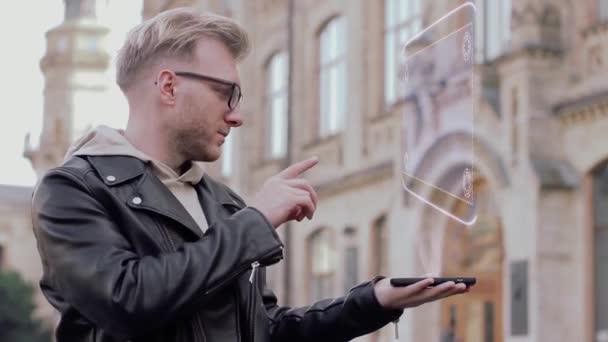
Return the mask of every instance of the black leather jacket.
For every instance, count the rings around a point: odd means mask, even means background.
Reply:
[[[61,320],[56,331],[57,341],[164,341],[215,342],[244,341],[346,341],[374,330],[399,317],[401,311],[384,310],[378,303],[373,291],[373,281],[354,287],[346,297],[321,301],[309,307],[295,309],[277,306],[276,296],[263,285],[264,267],[282,259],[282,244],[272,226],[261,213],[245,204],[242,199],[226,187],[206,176],[195,186],[209,226],[204,235],[187,212],[144,162],[128,156],[74,157],[65,164],[48,172],[37,187],[33,199],[33,222],[44,271],[40,284],[44,294],[51,304],[61,312]]]

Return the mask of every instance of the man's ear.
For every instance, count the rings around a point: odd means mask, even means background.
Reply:
[[[174,105],[176,98],[177,83],[177,78],[174,72],[166,69],[160,72],[155,83],[158,89],[161,101],[166,104],[170,105]]]

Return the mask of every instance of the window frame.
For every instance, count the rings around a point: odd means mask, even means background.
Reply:
[[[336,270],[336,253],[334,243],[333,234],[329,228],[319,228],[309,235],[307,240],[309,256],[310,255],[308,271],[309,277],[309,297],[311,301],[319,300],[333,295]],[[317,244],[325,244],[325,246],[319,246],[327,248],[327,253],[328,262],[326,270],[317,270],[317,262],[319,257],[316,252],[318,247]],[[324,293],[318,290],[319,285],[323,285],[324,289],[329,293]],[[319,284],[323,282],[326,284]]]
[[[345,129],[346,123],[346,115],[348,108],[347,96],[348,90],[347,50],[348,50],[347,42],[346,17],[343,15],[335,15],[326,21],[319,30],[317,36],[317,46],[318,50],[317,63],[318,105],[318,122],[316,131],[319,138],[326,138],[340,133]],[[330,55],[328,60],[323,59],[327,48],[332,46],[331,40],[327,41],[327,47],[324,45],[325,39],[332,39],[327,36],[333,33],[329,30],[335,29],[335,45],[337,50],[335,56]],[[332,99],[329,94],[333,91],[337,93],[335,105],[338,110],[334,113],[331,111],[332,105]],[[331,71],[336,72],[335,84],[331,81],[331,77],[328,78],[327,86],[324,80],[326,76],[331,76]],[[337,120],[335,127],[331,127],[331,121]],[[332,115],[337,115],[337,117],[332,119]],[[328,108],[326,112],[326,105]]]
[[[414,10],[408,13],[403,19],[397,14],[397,18],[393,18],[394,22],[391,22],[387,16],[388,12],[400,14],[401,10],[389,11],[389,3],[391,3],[393,10],[395,5],[402,5],[406,3],[401,0],[384,0],[383,5],[383,32],[382,30],[384,44],[383,49],[384,54],[383,65],[384,80],[383,85],[383,102],[386,108],[390,107],[404,98],[399,92],[399,82],[398,78],[401,65],[399,58],[400,46],[406,43],[406,41],[422,30],[422,15],[424,3],[422,0],[412,0],[410,4],[416,3]],[[389,60],[390,57],[389,44],[391,40],[394,48],[394,60]],[[401,35],[406,30],[410,30],[409,34]],[[393,69],[389,73],[389,67]],[[392,94],[391,98],[388,94]]]
[[[264,143],[264,159],[269,160],[279,159],[285,157],[287,153],[287,133],[288,118],[287,107],[289,84],[289,53],[284,50],[278,50],[272,54],[268,59],[265,68],[265,78],[266,76],[264,104],[265,111],[264,118],[265,122]],[[281,115],[274,112],[274,101],[282,99],[283,103],[282,115],[284,119],[284,125],[283,129],[277,129],[280,135],[279,142],[275,141],[276,136],[273,128],[275,123],[276,115]],[[275,78],[273,72],[274,63],[281,63],[281,60],[283,64],[275,67],[283,69],[284,73],[283,83],[276,88],[273,86]],[[283,146],[276,147],[276,144],[281,144],[282,140]]]

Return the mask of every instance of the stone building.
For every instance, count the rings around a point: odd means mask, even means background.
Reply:
[[[64,22],[46,32],[47,47],[45,55],[40,62],[40,68],[45,78],[42,133],[36,140],[25,137],[24,156],[30,160],[38,178],[51,168],[60,164],[67,148],[75,139],[91,127],[91,117],[100,117],[99,105],[108,83],[105,73],[109,65],[109,56],[104,47],[104,38],[109,30],[96,22],[96,2],[92,0],[64,0]],[[0,257],[0,266],[17,270],[36,290],[35,300],[38,306],[35,314],[50,326],[54,325],[59,316],[42,295],[38,285],[42,272],[42,268],[31,225],[30,204],[33,188],[0,185]]]
[[[302,1],[272,0],[246,1],[146,1],[145,17],[172,7],[189,6],[233,16],[250,31],[254,46],[253,53],[242,66],[243,87],[246,98],[243,108],[250,121],[235,136],[214,172],[225,179],[241,192],[250,195],[268,177],[286,165],[286,159],[299,160],[312,155],[320,155],[321,164],[307,174],[319,193],[320,201],[314,220],[295,224],[280,232],[287,243],[287,260],[269,275],[269,282],[289,305],[303,305],[317,298],[342,294],[353,284],[377,274],[412,276],[426,272],[431,259],[445,275],[475,275],[480,282],[472,293],[408,311],[399,326],[401,341],[439,341],[446,337],[452,323],[457,341],[607,341],[608,313],[608,272],[607,189],[608,127],[608,45],[608,4],[602,0],[567,1],[563,0],[476,1],[476,55],[474,104],[476,109],[474,144],[475,189],[478,221],[469,229],[402,193],[400,159],[401,127],[409,129],[403,113],[411,108],[411,100],[399,92],[399,61],[392,56],[407,39],[463,2],[446,0],[431,1]],[[451,173],[468,155],[455,131],[431,138],[434,147],[420,151],[418,165],[429,169],[434,184],[458,185],[462,180]],[[364,339],[388,342],[392,337],[392,326]],[[291,114],[291,137],[285,135],[289,109]],[[439,104],[441,112],[449,110],[449,103]],[[287,104],[290,85],[292,98]]]
[[[267,177],[279,171],[290,162],[318,154],[321,163],[307,174],[320,196],[315,219],[280,228],[288,258],[269,272],[268,281],[285,305],[301,306],[321,297],[342,295],[351,285],[379,274],[408,277],[439,270],[444,275],[476,275],[479,283],[471,293],[407,311],[399,324],[399,341],[447,341],[451,329],[457,341],[608,341],[608,155],[608,109],[608,3],[604,0],[477,0],[474,90],[470,95],[476,110],[473,162],[477,220],[473,227],[462,225],[406,194],[402,189],[401,148],[403,131],[411,135],[413,123],[404,120],[404,114],[412,111],[413,102],[400,89],[400,46],[417,32],[463,3],[459,0],[350,0],[144,0],[143,19],[170,8],[187,6],[235,17],[251,34],[253,53],[241,66],[246,122],[243,128],[233,131],[220,161],[209,166],[209,171],[249,198]],[[47,101],[41,149],[26,152],[40,172],[57,163],[74,131],[70,123],[79,111],[67,106],[63,90],[79,88],[60,79],[47,56]],[[0,221],[0,236],[5,264],[22,270],[34,281],[38,276],[37,257],[20,258],[14,241],[35,250],[26,207],[27,189],[1,188],[0,208],[11,213]],[[430,147],[418,146],[417,167],[429,170],[431,183],[457,188],[462,180],[452,172],[471,157],[457,130],[440,135],[424,131],[421,138],[431,142]],[[71,70],[104,68],[104,56],[93,53],[83,64],[60,64]],[[360,340],[367,341],[392,341],[393,326]],[[439,114],[450,110],[450,101],[436,103]],[[98,38],[104,30],[91,30],[85,36]],[[464,210],[452,202],[444,202],[454,212]],[[69,37],[84,34],[72,25]],[[437,191],[426,190],[427,198],[435,198]]]

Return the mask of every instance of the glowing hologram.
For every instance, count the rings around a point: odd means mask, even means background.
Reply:
[[[454,215],[448,211],[434,204],[430,201],[427,200],[415,192],[410,190],[405,184],[403,180],[402,181],[403,188],[416,198],[424,202],[436,210],[460,223],[468,226],[472,226],[477,220],[477,215],[473,216],[472,220],[466,221]]]
[[[459,6],[443,16],[407,41],[402,50],[403,66],[406,86],[405,91],[406,110],[404,114],[402,133],[403,165],[401,185],[408,194],[449,218],[469,227],[477,221],[475,210],[475,172],[473,163],[474,155],[474,124],[475,108],[473,94],[475,94],[474,74],[475,38],[475,5],[469,2]],[[431,170],[420,166],[432,150],[435,142],[454,133],[466,135],[465,151],[447,147],[445,152],[446,158],[455,155],[468,156],[465,161],[453,167],[449,174],[436,176]],[[461,202],[462,206],[454,205]],[[455,210],[464,206],[465,209]]]

